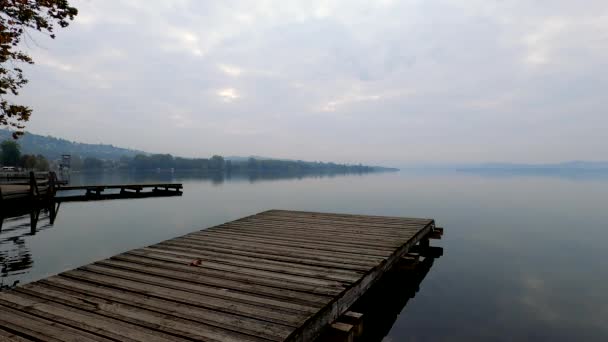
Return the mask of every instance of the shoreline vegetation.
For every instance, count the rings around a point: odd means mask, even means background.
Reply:
[[[103,144],[84,144],[48,136],[44,136],[28,133],[15,142],[12,138],[9,131],[0,129],[0,166],[17,167],[21,169],[45,171],[51,169],[58,169],[63,154],[71,155],[70,171],[93,171],[116,170],[144,171],[199,172],[218,172],[286,174],[339,174],[399,171],[395,168],[357,164],[342,164],[330,162],[316,162],[297,160],[276,159],[260,157],[224,157],[217,155],[207,158],[187,158],[174,156],[170,154],[152,154],[130,149],[126,149]]]

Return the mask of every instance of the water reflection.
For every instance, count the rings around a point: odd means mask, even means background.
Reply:
[[[583,181],[608,180],[608,169],[587,169],[565,168],[515,168],[511,169],[507,168],[464,168],[462,169],[458,169],[457,172],[474,175],[482,176],[488,178],[513,178],[522,177],[553,178],[578,181]]]
[[[76,203],[63,203],[53,229],[40,233],[43,224],[39,222],[36,235],[23,237],[35,263],[28,273],[18,275],[21,285],[121,253],[269,209],[290,209],[388,216],[431,217],[450,229],[442,241],[448,248],[449,256],[435,262],[414,300],[408,300],[404,312],[397,317],[385,341],[510,341],[514,340],[589,341],[608,341],[608,294],[608,268],[606,262],[608,178],[562,177],[513,174],[497,177],[485,174],[424,170],[407,170],[402,172],[315,178],[306,176],[274,181],[258,180],[254,177],[222,176],[214,179],[225,181],[218,186],[210,175],[179,173],[137,173],[71,174],[71,184],[159,182],[174,181],[184,183],[184,195],[179,197]],[[11,285],[15,278],[7,279],[4,284]],[[10,225],[6,222],[3,229],[8,230]],[[18,248],[10,241],[11,248]]]
[[[135,182],[165,182],[194,180],[199,181],[208,181],[215,185],[220,185],[226,182],[247,182],[251,183],[287,180],[318,179],[331,178],[349,175],[364,175],[372,173],[389,172],[392,171],[377,171],[349,173],[330,171],[326,172],[280,171],[259,171],[238,171],[224,172],[202,171],[178,171],[174,172],[164,171],[117,171],[115,172],[93,172],[75,173],[71,175],[70,185],[84,185],[109,184]]]
[[[360,300],[351,310],[358,312],[365,312],[363,335],[357,341],[380,342],[389,334],[399,315],[403,313],[410,300],[414,298],[420,289],[421,284],[435,262],[435,258],[427,257],[411,269],[402,270],[396,270],[389,273]]]
[[[34,235],[38,232],[50,228],[54,224],[60,204],[58,203],[48,202],[36,207],[29,208],[17,207],[19,208],[7,207],[0,208],[0,291],[12,288],[19,284],[18,276],[27,273],[34,265],[32,254],[26,243],[26,238]]]
[[[437,259],[443,255],[443,248],[431,247],[427,253],[421,251],[420,258],[416,257],[401,261],[387,273],[350,308],[350,311],[363,313],[363,325],[361,335],[355,337],[354,341],[379,342],[385,340],[400,315],[407,311],[406,306],[416,295],[420,291],[422,283]]]

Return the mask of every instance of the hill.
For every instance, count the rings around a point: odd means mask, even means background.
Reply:
[[[119,160],[122,156],[133,157],[138,154],[143,154],[144,152],[131,149],[116,147],[112,145],[102,144],[90,144],[75,142],[64,139],[28,133],[17,140],[21,147],[22,154],[32,154],[36,155],[41,154],[51,161],[60,158],[62,154],[70,154],[73,156],[79,156],[83,159],[89,157],[107,160]],[[0,129],[0,141],[8,139],[12,139],[9,131]]]
[[[263,172],[352,172],[396,171],[397,169],[374,166],[338,164],[334,163],[308,162],[297,160],[268,158],[257,156],[242,157],[238,156],[223,157],[215,156],[209,159],[203,158],[185,158],[177,157],[167,154],[152,154],[136,150],[117,147],[106,144],[89,144],[76,142],[50,136],[45,136],[26,132],[18,141],[22,154],[42,155],[49,160],[55,160],[60,158],[62,154],[71,154],[74,162],[79,157],[87,165],[87,158],[96,160],[89,160],[89,167],[82,165],[85,169],[89,168],[128,167],[141,170],[152,169],[181,169],[200,170],[230,168],[234,170],[242,170]],[[0,141],[12,139],[9,131],[0,129]],[[229,168],[224,164],[229,161]],[[74,168],[78,168],[73,162]]]

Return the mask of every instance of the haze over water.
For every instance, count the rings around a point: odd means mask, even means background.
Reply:
[[[605,266],[608,213],[605,209],[608,174],[574,172],[563,174],[481,173],[446,171],[404,171],[393,173],[253,180],[246,177],[233,177],[169,174],[73,174],[72,183],[117,183],[155,181],[174,181],[184,183],[184,195],[180,197],[61,204],[54,226],[44,228],[46,222],[40,222],[37,234],[29,237],[29,218],[15,221],[5,221],[0,236],[0,257],[4,266],[19,259],[32,266],[21,271],[2,268],[3,284],[9,285],[18,280],[23,284],[126,251],[269,209],[285,209],[434,218],[445,231],[444,238],[431,244],[444,247],[444,256],[436,261],[417,294],[402,311],[386,339],[392,341],[483,340],[505,340],[603,341],[608,339],[608,292],[608,271]]]

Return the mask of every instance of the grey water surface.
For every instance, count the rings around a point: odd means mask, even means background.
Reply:
[[[126,251],[269,209],[283,209],[432,218],[446,230],[443,239],[432,244],[444,247],[444,256],[435,262],[418,293],[403,309],[385,338],[386,341],[497,340],[608,341],[608,228],[608,176],[601,172],[570,171],[566,172],[456,171],[409,170],[400,172],[326,176],[243,176],[155,173],[145,174],[115,173],[71,175],[73,184],[146,182],[183,182],[183,197],[154,198],[61,204],[53,226],[42,212],[35,234],[31,234],[29,216],[4,220],[0,235],[1,284],[7,288],[16,281],[23,284]]]

